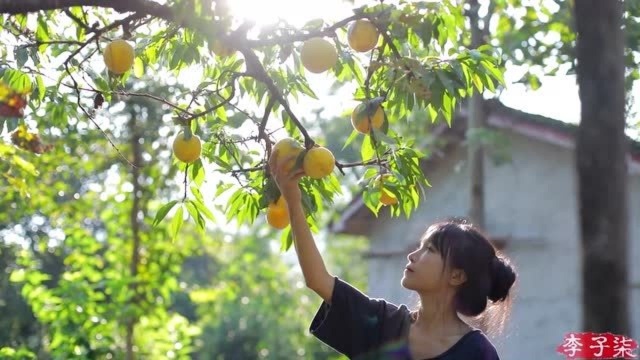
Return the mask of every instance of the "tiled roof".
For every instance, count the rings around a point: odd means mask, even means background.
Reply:
[[[577,124],[569,123],[539,115],[529,113],[508,107],[496,99],[484,101],[488,125],[493,128],[503,128],[547,143],[554,144],[570,148],[574,146],[574,138],[578,128]],[[343,212],[340,218],[330,224],[331,231],[339,233],[355,234],[359,235],[365,234],[370,230],[369,221],[373,216],[363,203],[361,196],[356,196]],[[445,124],[438,124],[430,129],[431,133],[440,138],[447,138],[440,151],[434,151],[431,157],[425,160],[425,166],[433,170],[434,164],[445,156],[449,147],[459,145],[464,139],[464,133],[466,129],[466,108],[462,107],[455,116],[452,127],[449,127]],[[640,142],[630,140],[631,170],[634,174],[640,172]]]

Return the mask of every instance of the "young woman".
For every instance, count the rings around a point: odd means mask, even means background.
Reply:
[[[397,306],[381,299],[372,299],[345,282],[329,273],[315,243],[305,218],[298,182],[303,173],[288,173],[283,166],[289,159],[277,160],[277,153],[270,160],[270,169],[288,206],[295,248],[307,287],[317,293],[324,301],[311,323],[310,330],[317,338],[351,359],[454,360],[499,360],[494,346],[481,330],[467,324],[459,315],[474,317],[483,313],[489,301],[498,302],[506,300],[517,275],[506,259],[498,256],[495,249],[487,239],[471,225],[452,222],[437,223],[429,227],[423,236],[418,249],[410,253],[401,283],[406,288],[414,291],[420,296],[420,308],[411,312],[405,305]]]

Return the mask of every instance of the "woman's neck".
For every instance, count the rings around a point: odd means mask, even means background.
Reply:
[[[445,335],[455,335],[469,331],[469,326],[459,317],[453,305],[453,296],[448,296],[445,294],[421,294],[421,305],[416,318],[414,325],[422,331],[426,333],[439,333]]]

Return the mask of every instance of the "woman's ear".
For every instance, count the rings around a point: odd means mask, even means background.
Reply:
[[[449,281],[450,285],[455,286],[459,286],[466,282],[467,278],[466,274],[463,270],[459,269],[453,269],[450,276]]]

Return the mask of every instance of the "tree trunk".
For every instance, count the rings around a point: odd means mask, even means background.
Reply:
[[[484,153],[482,145],[476,138],[469,142],[468,149],[468,155],[470,195],[470,200],[469,217],[474,224],[482,228],[485,226],[484,165]],[[468,122],[467,137],[468,139],[484,127],[485,122],[484,103],[482,93],[477,92],[473,94],[468,103]],[[476,48],[483,44],[483,32],[480,28],[478,11],[480,6],[477,0],[469,0],[470,7],[468,13],[471,29],[471,48]],[[483,27],[487,28],[486,22]]]
[[[140,168],[142,165],[142,147],[140,142],[142,137],[136,126],[136,119],[137,113],[131,112],[131,118],[128,125],[131,136],[130,142],[133,155],[133,160],[131,170],[133,189],[133,200],[130,216],[130,222],[132,234],[132,243],[130,269],[130,274],[133,280],[131,285],[133,296],[133,306],[136,306],[138,295],[137,283],[138,267],[140,260],[140,248],[141,208],[140,201],[141,203],[142,187],[140,181]],[[126,323],[125,346],[125,356],[126,360],[135,360],[134,343],[134,337],[135,325],[137,321],[137,317],[131,317]]]
[[[629,293],[628,276],[628,234],[627,167],[628,142],[625,135],[624,47],[622,25],[623,3],[616,0],[580,0],[575,2],[575,14],[577,34],[577,74],[581,104],[581,120],[577,136],[576,153],[579,201],[580,226],[582,246],[583,329],[587,331],[629,334],[630,330],[628,304]]]

